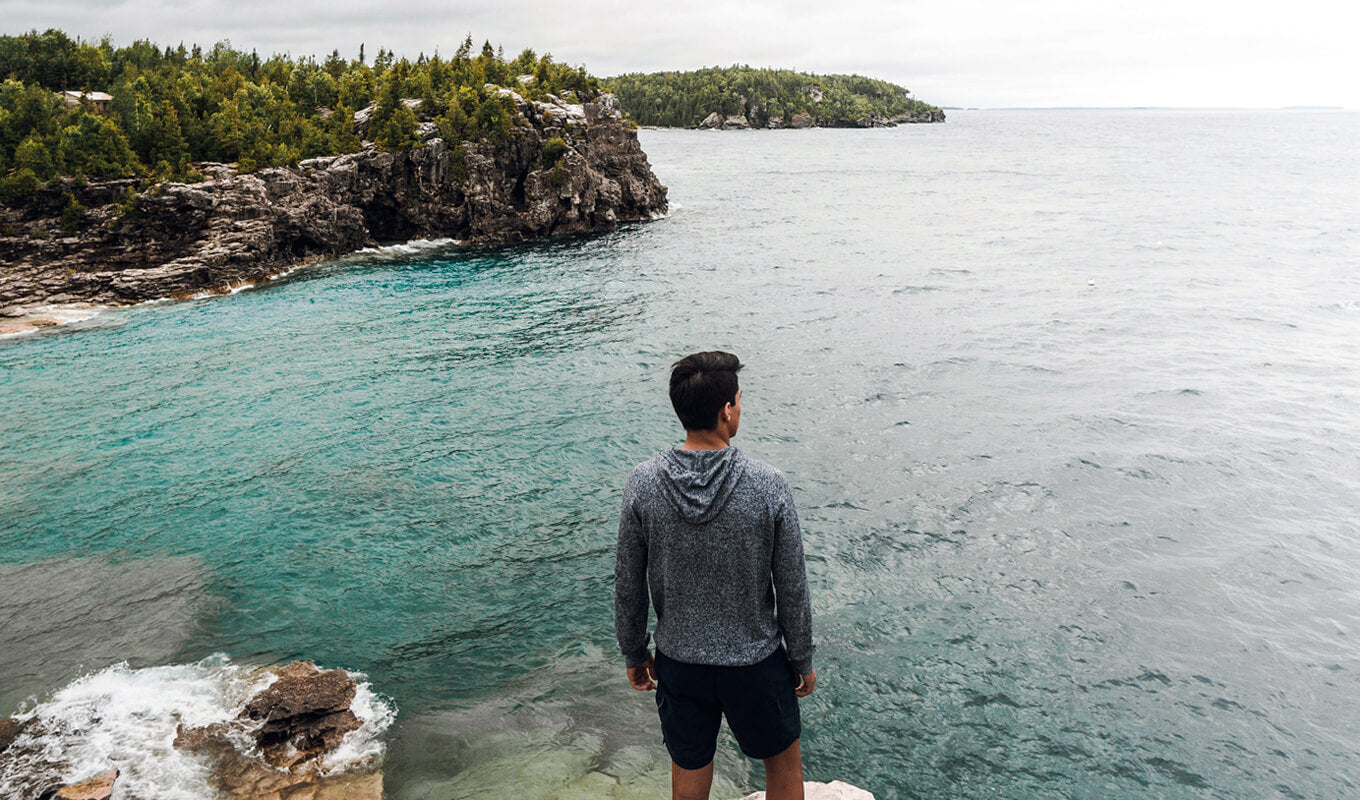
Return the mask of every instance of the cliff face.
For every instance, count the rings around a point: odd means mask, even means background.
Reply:
[[[268,169],[238,176],[229,165],[204,165],[208,180],[193,184],[163,184],[128,200],[135,181],[66,182],[0,209],[0,308],[85,302],[119,304],[219,290],[268,277],[292,265],[338,256],[364,246],[420,238],[454,238],[472,243],[496,243],[611,229],[622,222],[652,219],[667,212],[666,190],[653,174],[631,125],[624,122],[615,96],[603,93],[590,103],[528,102],[506,89],[499,90],[514,99],[520,118],[508,140],[469,143],[456,148],[438,138],[433,123],[421,124],[423,147],[384,154],[367,145],[363,152],[303,161],[296,168]],[[555,136],[567,143],[558,168],[544,160],[544,144]],[[70,195],[85,209],[76,220],[66,209]],[[69,225],[75,232],[62,231],[63,211]]]

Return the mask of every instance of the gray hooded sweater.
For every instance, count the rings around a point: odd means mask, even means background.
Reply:
[[[731,447],[718,450],[667,450],[636,466],[626,483],[620,521],[615,574],[615,619],[619,646],[631,668],[649,657],[648,590],[657,615],[656,646],[669,657],[685,663],[726,666],[752,665],[771,655],[783,640],[791,662],[801,675],[811,673],[814,647],[803,546],[792,494],[782,472]]]

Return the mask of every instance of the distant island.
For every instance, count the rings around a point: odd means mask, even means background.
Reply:
[[[787,70],[738,66],[712,67],[698,70],[627,74],[604,79],[603,84],[617,96],[626,113],[641,126],[722,129],[838,127],[889,127],[903,123],[944,122],[943,110],[911,97],[910,90],[896,84],[857,75],[818,75]]]

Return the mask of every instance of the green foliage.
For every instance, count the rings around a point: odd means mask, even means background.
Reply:
[[[43,183],[30,168],[20,168],[0,179],[0,199],[8,200],[26,196],[36,191]]]
[[[559,189],[566,185],[568,178],[568,174],[561,160],[555,161],[549,175],[549,181],[552,186]]]
[[[369,126],[370,137],[380,150],[387,151],[410,149],[421,144],[416,134],[418,121],[413,111],[403,100],[409,71],[404,61],[398,68],[390,71],[384,79],[383,88],[377,106],[370,117]]]
[[[76,200],[73,194],[66,194],[67,201],[61,216],[61,226],[64,231],[73,232],[77,230],[80,222],[86,208]]]
[[[62,170],[66,174],[104,178],[126,177],[139,173],[142,168],[127,139],[112,120],[91,114],[78,114],[66,121],[56,138]]]
[[[454,182],[461,183],[467,179],[468,175],[468,171],[466,163],[467,151],[465,145],[460,143],[453,148],[450,152],[449,161],[449,173]]]
[[[569,148],[566,142],[560,137],[551,137],[544,143],[542,151],[542,160],[544,165],[553,164],[559,161]]]
[[[138,210],[138,195],[136,191],[133,187],[129,186],[124,191],[116,208],[116,213],[123,216],[135,216]]]
[[[607,88],[615,93],[628,115],[640,124],[679,127],[694,127],[711,113],[746,116],[753,124],[764,126],[774,117],[788,124],[796,114],[809,114],[818,124],[831,125],[849,124],[873,114],[891,117],[939,109],[910,97],[909,90],[894,84],[857,75],[815,75],[788,70],[760,69],[739,65],[724,68],[714,67],[693,71],[622,75],[606,80]]]
[[[220,41],[211,47],[162,47],[142,39],[118,48],[108,39],[85,43],[56,29],[0,38],[0,194],[7,198],[25,195],[64,174],[94,178],[141,177],[149,181],[193,179],[195,162],[236,162],[240,172],[292,164],[300,159],[358,151],[363,146],[354,130],[354,112],[378,101],[369,121],[368,136],[384,151],[418,147],[418,120],[433,120],[450,145],[479,140],[499,141],[513,135],[518,119],[513,100],[485,84],[510,85],[529,101],[550,94],[587,102],[600,92],[600,82],[581,67],[570,67],[527,49],[508,62],[488,41],[477,51],[469,34],[452,59],[421,56],[413,62],[380,47],[375,58],[347,60],[334,50],[323,60],[260,55]],[[57,92],[68,90],[108,92],[113,98],[105,115],[86,102],[69,109]],[[523,73],[536,77],[525,87],[515,80]],[[400,101],[419,99],[416,110]]]
[[[46,141],[46,137],[29,136],[15,151],[13,159],[16,170],[27,170],[36,176],[39,180],[44,181],[51,179],[56,173],[56,162],[52,157]]]

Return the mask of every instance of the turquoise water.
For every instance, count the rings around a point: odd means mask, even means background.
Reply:
[[[605,780],[654,789],[666,766],[650,700],[628,690],[612,646],[612,550],[620,484],[630,465],[678,438],[665,398],[666,365],[693,349],[730,348],[745,359],[741,447],[787,471],[803,514],[820,650],[818,693],[804,705],[808,777],[851,780],[883,797],[1346,797],[1360,778],[1356,671],[1360,382],[1354,369],[1360,310],[1357,114],[991,112],[956,114],[948,124],[875,131],[643,132],[643,143],[674,204],[670,219],[595,237],[496,250],[398,248],[349,257],[234,296],[121,310],[52,333],[0,341],[0,636],[0,713],[123,658],[138,666],[194,661],[219,652],[246,664],[302,657],[363,672],[400,707],[386,770],[392,797],[463,798],[497,787]],[[758,778],[727,746],[718,764],[726,789],[745,790]]]

